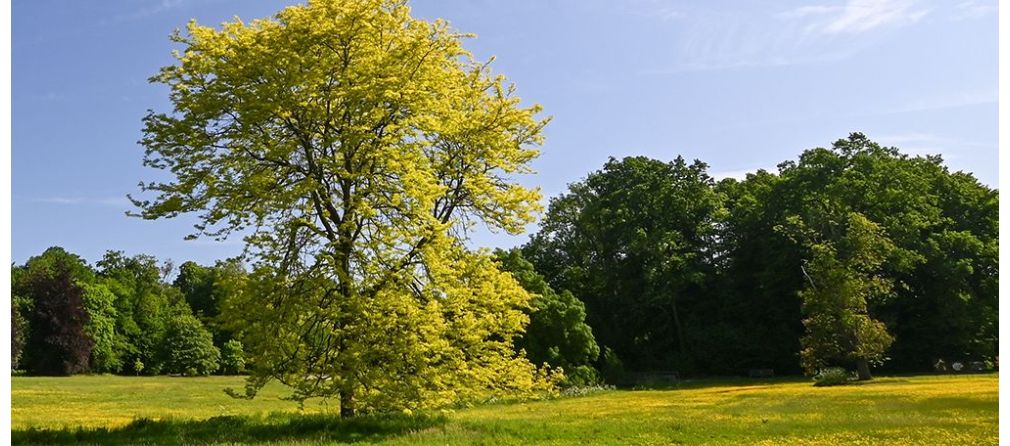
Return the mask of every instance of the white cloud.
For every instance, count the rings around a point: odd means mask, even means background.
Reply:
[[[930,111],[973,106],[990,105],[994,105],[998,103],[998,92],[995,90],[979,89],[981,90],[959,92],[947,94],[942,94],[932,97],[928,97],[920,98],[897,108],[885,112],[885,114]]]
[[[116,23],[125,22],[142,19],[151,16],[180,7],[184,4],[184,0],[160,0],[138,10],[117,15],[110,20],[109,23]]]
[[[684,17],[684,13],[677,9],[669,7],[660,7],[656,12],[656,17],[660,18],[660,19],[665,21],[677,19]]]
[[[886,27],[898,27],[916,23],[929,13],[929,9],[917,8],[915,0],[848,0],[842,5],[809,5],[778,13],[777,17],[788,20],[807,20],[811,22],[806,28],[810,31],[819,32],[827,34],[849,34],[866,32],[875,29]]]
[[[29,199],[28,202],[48,204],[69,205],[94,205],[122,207],[132,206],[132,203],[125,197],[106,197],[102,198],[88,197],[78,197],[56,196],[54,197],[48,197]]]
[[[686,15],[683,9],[678,5],[676,6],[668,0],[632,0],[623,2],[616,2],[614,3],[620,5],[623,12],[634,16],[642,17],[664,21],[669,21],[682,18]],[[601,3],[605,5],[611,5],[611,3]]]
[[[976,149],[996,149],[992,144],[967,141],[943,136],[931,133],[911,132],[907,133],[889,134],[870,137],[881,145],[897,147],[903,153],[922,156],[941,154],[945,160],[959,159],[962,153]]]
[[[809,5],[796,8],[792,10],[785,11],[775,14],[776,17],[784,19],[793,19],[824,15],[825,14],[837,12],[843,9],[841,6],[813,5]]]
[[[956,20],[976,19],[985,17],[997,11],[997,6],[996,1],[980,0],[967,0],[956,5],[956,11],[953,17]]]

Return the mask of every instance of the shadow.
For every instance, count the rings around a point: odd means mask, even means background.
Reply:
[[[104,445],[190,445],[226,443],[231,444],[250,444],[266,442],[305,441],[320,443],[338,442],[342,443],[375,442],[392,437],[437,427],[444,427],[445,416],[368,415],[344,420],[334,415],[322,414],[305,415],[278,413],[260,417],[234,416],[221,416],[203,420],[162,420],[138,419],[123,427],[109,429],[105,428],[89,429],[79,428],[46,430],[31,428],[24,430],[12,430],[12,445],[39,445],[99,444]]]
[[[617,386],[623,390],[681,390],[728,387],[739,388],[757,388],[772,387],[776,385],[790,383],[813,383],[810,377],[794,376],[777,376],[779,377],[761,378],[729,377],[698,378],[681,380],[675,383],[652,383]],[[736,391],[740,389],[731,389],[726,392]]]

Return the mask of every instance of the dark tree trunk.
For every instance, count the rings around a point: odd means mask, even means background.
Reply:
[[[871,380],[872,378],[868,362],[864,358],[856,361],[858,380],[863,381]]]
[[[340,414],[341,418],[349,418],[355,416],[355,410],[353,398],[353,390],[349,389],[345,389],[340,392]]]
[[[683,331],[675,299],[672,304],[672,313],[678,344],[679,353],[684,356],[687,352],[686,343],[684,337]]]

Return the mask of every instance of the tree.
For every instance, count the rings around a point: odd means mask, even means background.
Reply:
[[[119,251],[108,251],[97,264],[103,283],[115,296],[116,331],[118,355],[124,367],[123,372],[138,374],[134,366],[141,363],[144,373],[154,375],[160,373],[162,364],[157,352],[164,336],[166,322],[174,314],[191,312],[181,292],[163,283],[161,270],[156,259],[148,255],[138,255],[130,257]]]
[[[893,281],[892,298],[868,302],[870,313],[886,325],[895,340],[887,355],[894,359],[884,366],[896,371],[929,371],[937,359],[991,360],[996,354],[997,335],[994,321],[997,317],[998,192],[982,185],[970,174],[949,171],[939,156],[907,156],[895,148],[881,147],[859,132],[835,142],[830,149],[817,148],[805,151],[797,161],[780,164],[780,180],[768,203],[780,222],[792,216],[800,218],[825,240],[837,241],[844,231],[845,214],[855,211],[878,225],[895,248],[877,275]],[[756,274],[778,277],[774,264]],[[783,271],[800,271],[797,266]],[[799,289],[805,280],[796,282]]]
[[[84,290],[83,284],[93,279],[93,273],[80,258],[57,247],[51,247],[39,256],[33,257],[26,262],[23,273],[18,274],[18,283],[13,283],[12,294],[26,298],[31,302],[28,324],[31,328],[24,350],[24,366],[28,373],[42,375],[67,375],[87,371],[93,343],[85,331],[89,318],[83,299]]]
[[[597,373],[591,364],[598,359],[600,350],[593,335],[591,327],[585,323],[585,305],[566,290],[559,293],[549,287],[543,277],[535,271],[533,265],[523,258],[520,249],[496,250],[494,255],[502,270],[508,272],[532,295],[530,321],[525,333],[516,340],[516,347],[524,350],[528,359],[535,364],[546,364],[563,369],[568,383],[574,385],[590,384],[597,381]]]
[[[190,314],[182,313],[173,315],[166,323],[164,336],[159,349],[164,372],[191,376],[211,374],[219,368],[220,352],[218,348],[214,346],[211,334],[204,327],[199,320]]]
[[[871,379],[870,364],[880,364],[885,359],[884,354],[893,341],[884,324],[872,318],[868,311],[868,301],[886,298],[892,289],[891,281],[879,276],[880,268],[895,247],[884,235],[879,226],[857,213],[849,213],[844,236],[836,243],[827,242],[813,243],[811,247],[812,256],[807,271],[810,286],[799,293],[803,302],[804,324],[807,333],[802,339],[801,361],[809,373],[840,362],[856,365],[860,381]]]
[[[706,173],[707,165],[698,161],[689,164],[682,158],[667,162],[640,157],[629,157],[621,160],[612,159],[599,171],[591,173],[584,181],[570,185],[569,193],[553,199],[540,230],[523,249],[523,253],[555,289],[568,289],[586,305],[588,322],[601,345],[610,347],[631,370],[690,370],[704,352],[693,353],[689,340],[701,333],[705,316],[695,310],[705,303],[716,262],[713,246],[722,205],[722,197],[714,191],[714,182]]]
[[[804,331],[798,293],[805,282],[799,266],[808,253],[784,234],[773,229],[784,222],[785,204],[781,198],[783,178],[773,173],[761,170],[740,181],[730,178],[718,182],[717,191],[725,197],[726,217],[720,221],[717,242],[713,247],[721,259],[714,279],[716,292],[708,299],[710,310],[707,330],[691,342],[706,354],[699,359],[709,370],[724,373],[745,374],[751,369],[769,368],[780,374],[796,374],[802,372],[796,353],[800,348],[799,339]]]
[[[189,260],[180,265],[178,274],[172,284],[181,291],[195,315],[214,317],[220,312],[214,294],[214,274],[211,268],[203,266]]]
[[[428,22],[412,18],[402,0],[316,0],[284,9],[272,19],[227,23],[219,30],[190,23],[185,34],[177,33],[172,39],[182,45],[177,64],[163,68],[152,80],[169,86],[174,113],[149,113],[144,120],[145,165],[172,171],[172,180],[142,185],[156,197],[134,201],[145,219],[167,218],[190,212],[200,212],[195,236],[225,237],[243,229],[253,269],[244,291],[226,305],[253,366],[247,392],[250,397],[271,378],[294,388],[294,399],[339,396],[343,417],[359,411],[433,406],[485,394],[530,391],[544,383],[525,359],[516,357],[510,340],[523,329],[529,296],[511,277],[498,271],[488,252],[471,252],[463,246],[466,228],[478,222],[513,233],[521,231],[538,209],[539,192],[517,184],[513,174],[528,172],[546,121],[535,117],[540,107],[521,107],[512,87],[461,48],[461,37],[443,21]]]
[[[115,296],[107,287],[100,283],[83,284],[83,296],[84,304],[88,314],[88,322],[85,327],[85,331],[94,344],[91,352],[90,367],[91,372],[119,372],[123,366],[120,356],[122,346],[118,345],[121,341],[116,332],[116,325],[117,315],[115,307]]]
[[[11,302],[11,371],[18,370],[21,363],[21,359],[23,355],[29,329],[28,320],[24,314],[30,312],[30,301],[20,296],[13,295]],[[16,278],[11,282],[16,284]]]
[[[193,313],[198,317],[213,335],[215,345],[221,348],[232,338],[232,333],[223,328],[223,324],[219,317],[223,303],[229,296],[232,291],[227,285],[232,282],[231,277],[244,275],[246,272],[240,263],[234,260],[218,261],[214,266],[202,266],[192,262],[184,262],[179,268],[179,273],[172,285],[181,291]]]
[[[222,374],[235,375],[244,372],[245,368],[245,359],[243,346],[239,340],[231,339],[225,343],[221,349],[221,353],[220,370]]]
[[[895,339],[887,354],[891,359],[880,368],[903,372],[932,370],[932,364],[941,358],[991,359],[996,355],[997,279],[998,192],[982,185],[969,174],[949,171],[939,156],[908,156],[893,148],[883,147],[856,132],[828,147],[806,150],[796,160],[780,163],[777,174],[761,171],[741,181],[723,179],[718,188],[727,198],[728,217],[720,231],[718,250],[724,260],[719,270],[717,301],[726,335],[702,338],[700,342],[738,347],[733,354],[753,363],[763,357],[787,372],[798,367],[794,352],[801,350],[799,341],[805,331],[798,292],[809,285],[799,266],[813,259],[809,240],[798,243],[776,228],[793,219],[800,219],[825,242],[836,244],[845,231],[848,213],[857,212],[878,225],[896,249],[876,274],[893,282],[890,299],[867,301],[869,313],[885,325]],[[726,356],[710,345],[702,345],[715,358]]]

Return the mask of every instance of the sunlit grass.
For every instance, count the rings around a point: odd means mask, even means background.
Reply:
[[[997,445],[997,375],[885,377],[870,383],[837,387],[815,388],[806,380],[688,382],[677,389],[641,391],[610,391],[582,397],[527,403],[489,405],[458,411],[445,417],[399,417],[367,419],[353,424],[342,423],[332,417],[333,410],[317,402],[308,405],[306,411],[317,415],[299,414],[294,403],[278,399],[285,393],[280,386],[270,386],[256,401],[233,400],[222,392],[223,387],[241,387],[241,378],[140,378],[118,377],[14,378],[12,418],[15,442],[66,443],[76,439],[89,443],[208,444],[311,444],[365,441],[386,444],[666,444],[762,444],[766,445],[865,444],[929,445],[938,444]],[[73,434],[75,426],[113,428],[107,431]],[[165,421],[127,424],[139,417]],[[44,428],[46,432],[23,433],[29,427]]]

